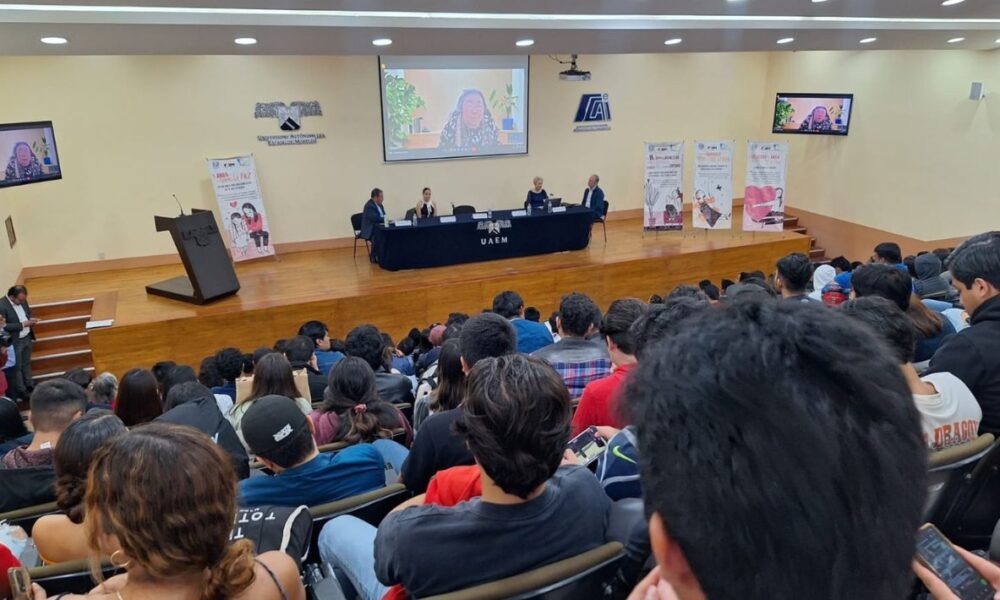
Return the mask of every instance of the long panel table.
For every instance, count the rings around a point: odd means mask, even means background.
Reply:
[[[454,222],[442,222],[442,218],[421,219],[416,224],[377,226],[373,232],[372,249],[374,260],[383,268],[389,271],[450,265],[528,256],[583,249],[588,245],[594,214],[588,207],[572,206],[561,212],[534,212],[530,214],[517,210],[493,211],[491,215],[457,215]]]

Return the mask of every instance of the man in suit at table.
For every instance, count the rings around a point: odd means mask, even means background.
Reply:
[[[31,351],[35,334],[33,330],[39,319],[33,319],[31,309],[27,301],[27,288],[22,285],[15,285],[9,289],[7,295],[0,299],[0,315],[5,321],[4,330],[11,335],[15,359],[15,364],[5,371],[10,387],[10,397],[15,398],[27,399],[34,386],[31,369]]]
[[[375,225],[384,221],[385,215],[385,211],[382,205],[384,197],[382,190],[378,188],[374,188],[371,192],[371,198],[365,203],[362,214],[361,237],[366,240],[371,240]]]
[[[588,184],[583,195],[582,205],[591,209],[598,217],[602,216],[603,205],[605,196],[603,191],[599,186],[599,176],[593,173],[588,180]]]

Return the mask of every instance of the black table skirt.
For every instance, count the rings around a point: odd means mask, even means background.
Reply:
[[[392,271],[485,261],[583,249],[588,245],[595,213],[584,207],[568,207],[564,213],[535,213],[525,216],[512,216],[512,210],[493,211],[492,218],[474,219],[472,215],[458,215],[455,223],[441,223],[439,218],[424,219],[419,221],[417,226],[391,227],[377,226],[373,232],[372,251],[375,260],[382,268]]]

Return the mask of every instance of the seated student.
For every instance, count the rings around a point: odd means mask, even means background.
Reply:
[[[426,505],[422,495],[400,505],[375,528],[353,517],[336,517],[322,529],[319,542],[321,557],[341,572],[364,600],[379,600],[397,583],[415,597],[422,598],[508,577],[582,553],[605,543],[611,503],[592,474],[581,466],[560,467],[569,431],[570,401],[561,379],[547,363],[534,358],[516,355],[482,360],[470,371],[463,418],[455,424],[470,448],[480,472],[483,496],[449,507]],[[389,597],[398,599],[404,592],[396,588]]]
[[[871,264],[857,268],[852,274],[853,297],[878,296],[891,300],[906,313],[917,334],[917,343],[913,362],[918,363],[930,360],[940,345],[955,334],[955,329],[949,320],[929,309],[914,297],[912,290],[912,280],[907,271],[887,264]]]
[[[419,435],[415,438],[408,457],[402,467],[401,480],[411,492],[420,494],[425,491],[432,477],[439,471],[458,465],[473,464],[473,458],[462,437],[455,432],[452,426],[463,414],[460,407],[438,413],[430,417],[422,424]],[[482,359],[504,356],[516,353],[516,334],[510,322],[497,314],[485,313],[470,318],[462,328],[459,337],[462,367],[466,373]]]
[[[412,357],[397,349],[396,345],[391,336],[387,333],[381,333],[384,344],[384,353],[386,357],[386,361],[390,367],[390,372],[404,375],[410,377],[415,376],[415,366]],[[440,338],[438,343],[440,344]]]
[[[222,384],[211,386],[213,393],[228,395],[235,403],[236,399],[236,385],[235,381],[242,375],[243,369],[243,355],[238,348],[228,347],[217,352],[214,358],[215,369],[222,380]],[[204,385],[210,385],[203,381]]]
[[[90,554],[84,524],[84,496],[87,484],[87,474],[93,454],[107,441],[127,432],[124,423],[110,411],[93,410],[71,424],[62,435],[54,457],[56,501],[61,513],[41,517],[32,528],[32,537],[42,560],[50,564],[87,558]]]
[[[327,384],[327,378],[317,367],[317,359],[315,351],[315,345],[312,340],[305,336],[299,335],[289,340],[285,347],[285,355],[294,371],[305,370],[312,402],[318,402],[322,400]]]
[[[915,264],[916,278],[913,282],[914,292],[922,299],[934,299],[949,302],[954,299],[957,295],[945,279],[941,277],[943,266],[941,260],[933,253],[929,252],[916,257]]]
[[[855,299],[842,306],[842,310],[849,316],[864,324],[885,342],[898,360],[920,414],[925,444],[933,452],[971,441],[977,437],[982,411],[974,396],[965,384],[951,373],[943,372],[919,376],[911,361],[915,344],[915,333],[905,314],[892,301],[876,296]]]
[[[983,411],[982,432],[1000,433],[1000,298],[1000,232],[989,232],[971,237],[954,250],[948,263],[955,287],[960,294],[962,304],[970,316],[971,324],[942,345],[932,357],[928,373],[949,372],[963,381],[974,395]]]
[[[632,374],[626,392],[638,433],[645,507],[650,516],[650,540],[658,565],[630,596],[641,600],[725,598],[897,600],[908,596],[913,580],[914,533],[920,523],[926,489],[926,457],[917,412],[896,358],[866,329],[838,312],[813,303],[737,302],[722,310],[691,319],[655,347]]]
[[[491,311],[510,321],[517,333],[517,351],[526,354],[530,354],[553,343],[553,336],[545,325],[524,319],[524,312],[525,308],[523,300],[517,292],[507,290],[496,295],[493,300]]]
[[[385,486],[384,462],[380,453],[370,444],[357,444],[335,453],[319,453],[314,440],[312,421],[298,409],[290,398],[270,394],[257,400],[243,418],[243,434],[251,452],[257,455],[257,459],[276,474],[270,477],[253,477],[240,482],[240,504],[244,506],[265,505],[295,506],[304,505],[311,506],[334,501],[380,488]]]
[[[113,373],[107,372],[103,372],[95,377],[86,391],[88,403],[88,410],[95,409],[112,410],[114,400],[117,396],[118,388],[118,379]]]
[[[153,423],[116,437],[94,454],[90,473],[93,477],[85,496],[87,539],[91,557],[105,556],[126,573],[108,580],[89,595],[55,595],[63,600],[164,600],[182,598],[249,600],[306,600],[296,561],[283,552],[267,552],[255,557],[252,543],[245,539],[229,544],[235,511],[236,482],[228,458],[202,434],[185,427]],[[32,586],[37,600],[49,597],[38,583]]]
[[[449,339],[441,347],[441,351],[437,360],[434,375],[434,382],[436,386],[432,388],[428,395],[418,398],[414,406],[414,429],[418,428],[429,416],[457,408],[464,399],[465,375],[461,359],[461,345],[459,339]]]
[[[344,357],[343,353],[331,349],[331,341],[327,325],[323,322],[314,320],[304,323],[299,329],[297,335],[304,335],[310,338],[315,345],[315,352],[317,363],[317,368],[324,376],[328,375],[330,370],[335,363]]]
[[[526,199],[524,203],[524,207],[534,210],[544,210],[548,198],[548,194],[543,188],[543,179],[536,175],[533,179],[533,188],[529,190]]]
[[[907,268],[903,261],[901,250],[899,245],[893,242],[884,242],[877,245],[873,250],[873,254],[870,258],[870,263],[889,265],[909,273]]]
[[[118,390],[118,394],[113,405],[115,414],[129,427],[143,424],[151,421],[162,414],[162,402],[159,385],[154,375],[149,371],[144,369],[134,368],[126,372],[121,381]]]
[[[832,266],[828,264],[826,265],[820,265],[815,268],[812,278],[812,283],[813,291],[808,294],[809,298],[818,301],[823,301],[823,289],[835,281],[836,275],[836,269]]]
[[[580,397],[587,385],[610,374],[612,364],[607,345],[599,345],[585,339],[595,331],[594,321],[600,321],[600,309],[588,296],[578,293],[571,293],[562,298],[556,320],[560,341],[546,346],[532,353],[534,357],[542,359],[551,364],[564,381],[572,399]]]
[[[630,331],[631,325],[642,316],[647,307],[639,299],[618,299],[611,304],[601,323],[601,333],[605,336],[607,348],[615,368],[609,375],[586,386],[572,420],[572,436],[577,435],[589,426],[609,425],[619,428],[623,426],[618,410],[619,390],[636,363],[634,339]],[[707,299],[702,301],[707,305]]]
[[[33,434],[28,431],[16,402],[5,396],[0,396],[0,457],[16,447],[30,444]]]
[[[249,460],[246,450],[237,434],[230,423],[218,409],[217,403],[218,397],[206,387],[195,381],[189,381],[180,384],[167,386],[168,393],[165,403],[165,412],[154,421],[190,426],[206,434],[231,457],[238,479],[244,479],[250,476]],[[175,367],[175,371],[183,367]]]
[[[150,370],[156,379],[159,389],[161,397],[165,397],[163,385],[167,375],[173,368],[177,366],[177,362],[168,360],[169,361],[160,361],[154,364]]]
[[[86,401],[84,391],[76,384],[64,379],[54,379],[40,384],[33,391],[30,401],[30,422],[35,433],[30,444],[16,447],[5,454],[0,461],[2,468],[13,469],[52,465],[54,451],[62,434],[71,423],[82,416],[86,409]]]
[[[808,293],[808,286],[813,274],[813,267],[809,257],[801,253],[793,253],[783,257],[777,261],[774,279],[775,285],[783,300],[803,302],[816,301]]]
[[[412,427],[397,407],[380,399],[377,391],[375,374],[365,360],[350,356],[336,363],[331,371],[323,402],[319,409],[313,411],[308,415],[312,422],[316,444],[321,445],[339,441],[351,443],[370,443],[380,439],[392,439],[394,430],[401,429],[406,431],[406,445],[412,441]]]
[[[172,369],[165,377],[162,388],[163,389],[164,411],[170,410],[167,406],[167,399],[170,390],[174,387],[184,383],[200,383],[193,368],[187,365],[178,365]],[[217,408],[222,415],[226,415],[233,406],[233,401],[228,395],[222,394],[213,394]]]
[[[242,439],[242,418],[257,399],[270,395],[277,395],[292,398],[303,415],[308,415],[312,410],[312,404],[301,396],[295,383],[291,366],[283,354],[273,353],[262,357],[255,367],[254,376],[249,396],[233,406],[226,416],[233,428]]]
[[[385,343],[378,329],[374,326],[369,324],[356,327],[349,333],[345,342],[348,356],[354,356],[366,361],[375,373],[379,397],[386,401],[394,404],[405,403],[412,403],[414,399],[412,382],[405,376],[393,373],[388,370],[385,359]]]

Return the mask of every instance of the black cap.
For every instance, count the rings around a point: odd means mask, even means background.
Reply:
[[[243,437],[252,453],[257,454],[266,454],[279,448],[294,439],[301,430],[308,428],[308,417],[303,413],[294,400],[280,395],[268,395],[255,400],[242,419],[241,426]]]

